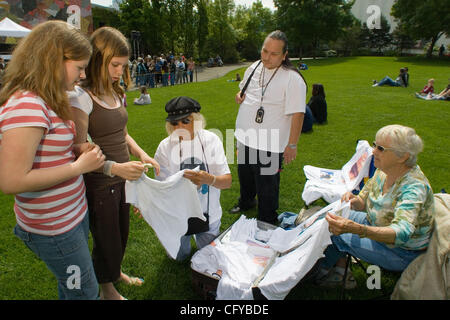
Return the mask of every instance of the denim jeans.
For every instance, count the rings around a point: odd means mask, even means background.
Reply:
[[[93,266],[88,246],[89,224],[88,214],[87,213],[82,222],[77,226],[68,232],[54,236],[46,236],[28,232],[23,229],[18,225],[15,226],[14,231],[15,235],[23,241],[27,247],[37,255],[41,260],[45,262],[50,271],[54,274],[58,282],[58,295],[60,300],[93,300],[98,299],[98,285]],[[77,274],[80,276],[77,280]]]
[[[387,76],[381,80],[380,81],[379,83],[378,81],[378,86],[386,85],[393,86],[400,86],[400,84],[390,78],[390,77]]]
[[[403,271],[409,264],[413,260],[424,251],[407,250],[397,247],[392,248],[383,243],[372,240],[368,238],[360,238],[357,234],[345,233],[338,236],[331,236],[332,244],[325,251],[325,258],[321,266],[326,269],[333,267],[339,259],[345,257],[345,253],[349,253],[353,256],[374,265],[378,265],[384,269],[392,271]],[[366,217],[368,215],[364,212],[350,210],[349,219],[361,224],[370,225]]]
[[[211,224],[208,231],[200,233],[194,235],[197,247],[198,250],[209,244],[219,235],[219,231],[221,223],[221,219]],[[190,242],[192,235],[182,236],[181,240],[181,246],[176,258],[177,261],[182,261],[186,259],[190,255],[191,249],[191,242]]]

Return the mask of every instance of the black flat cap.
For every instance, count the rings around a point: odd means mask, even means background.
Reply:
[[[200,104],[195,100],[189,97],[184,96],[180,96],[172,99],[165,105],[165,111],[169,114],[165,121],[172,121],[179,120],[188,116],[193,112],[199,112],[201,108]]]

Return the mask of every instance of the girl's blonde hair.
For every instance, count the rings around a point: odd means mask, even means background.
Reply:
[[[0,105],[2,105],[18,90],[29,91],[38,95],[62,119],[67,120],[71,119],[71,110],[66,91],[65,70],[64,63],[68,60],[80,61],[91,58],[92,49],[88,39],[80,31],[63,21],[51,20],[38,25],[23,39],[19,43],[12,54],[12,58],[7,67],[3,79],[3,86],[0,92]]]
[[[120,31],[111,27],[101,27],[94,32],[91,36],[90,39],[93,49],[92,57],[86,70],[86,78],[82,83],[83,87],[89,88],[93,94],[99,96],[105,93],[109,93],[116,92],[121,98],[125,92],[118,81],[114,83],[110,80],[108,67],[113,57],[129,57],[130,51],[130,47],[128,41]],[[127,65],[124,70],[122,77],[123,82],[126,86],[130,86],[130,75],[128,65]]]

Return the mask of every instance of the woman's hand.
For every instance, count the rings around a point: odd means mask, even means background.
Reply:
[[[102,152],[98,145],[89,145],[91,146],[86,145],[84,149],[85,151],[81,153],[77,160],[73,164],[78,167],[80,171],[80,174],[82,174],[93,171],[103,166],[105,161],[105,157]]]
[[[350,208],[357,211],[364,211],[365,207],[365,203],[364,202],[359,196],[355,196],[354,194],[350,192],[346,192],[341,198],[341,202],[349,202],[350,200]]]
[[[141,160],[144,164],[147,163],[151,164],[152,166],[155,170],[155,174],[158,176],[160,172],[160,166],[158,162],[153,158],[152,158],[146,154],[140,158]],[[145,168],[145,172],[149,171],[148,170],[148,168]]]
[[[214,176],[205,171],[202,170],[198,171],[189,170],[185,170],[185,171],[183,176],[188,179],[196,185],[199,186],[205,184],[210,185],[212,184],[214,180]]]
[[[128,161],[130,162],[120,163],[115,163],[112,165],[111,172],[113,174],[119,176],[124,179],[132,181],[140,178],[145,169],[145,168],[142,162],[138,161]]]
[[[78,157],[83,153],[92,150],[96,145],[93,143],[87,142],[83,142],[85,143],[81,143],[75,144],[73,146],[73,150],[76,156],[77,157]]]
[[[350,226],[353,221],[342,217],[337,215],[331,214],[333,213],[328,212],[325,218],[328,221],[329,225],[329,231],[335,235],[339,235],[345,233],[351,232],[350,227]]]

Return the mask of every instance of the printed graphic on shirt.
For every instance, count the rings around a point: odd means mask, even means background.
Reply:
[[[197,190],[198,194],[202,207],[204,215],[206,218],[206,222],[198,218],[189,218],[188,223],[188,230],[185,235],[197,234],[195,233],[205,232],[209,230],[209,185],[204,184],[199,188]],[[197,167],[200,167],[200,170],[208,171],[204,163],[199,159],[195,157],[186,158],[186,159],[180,163],[180,170],[188,169],[191,170]]]

